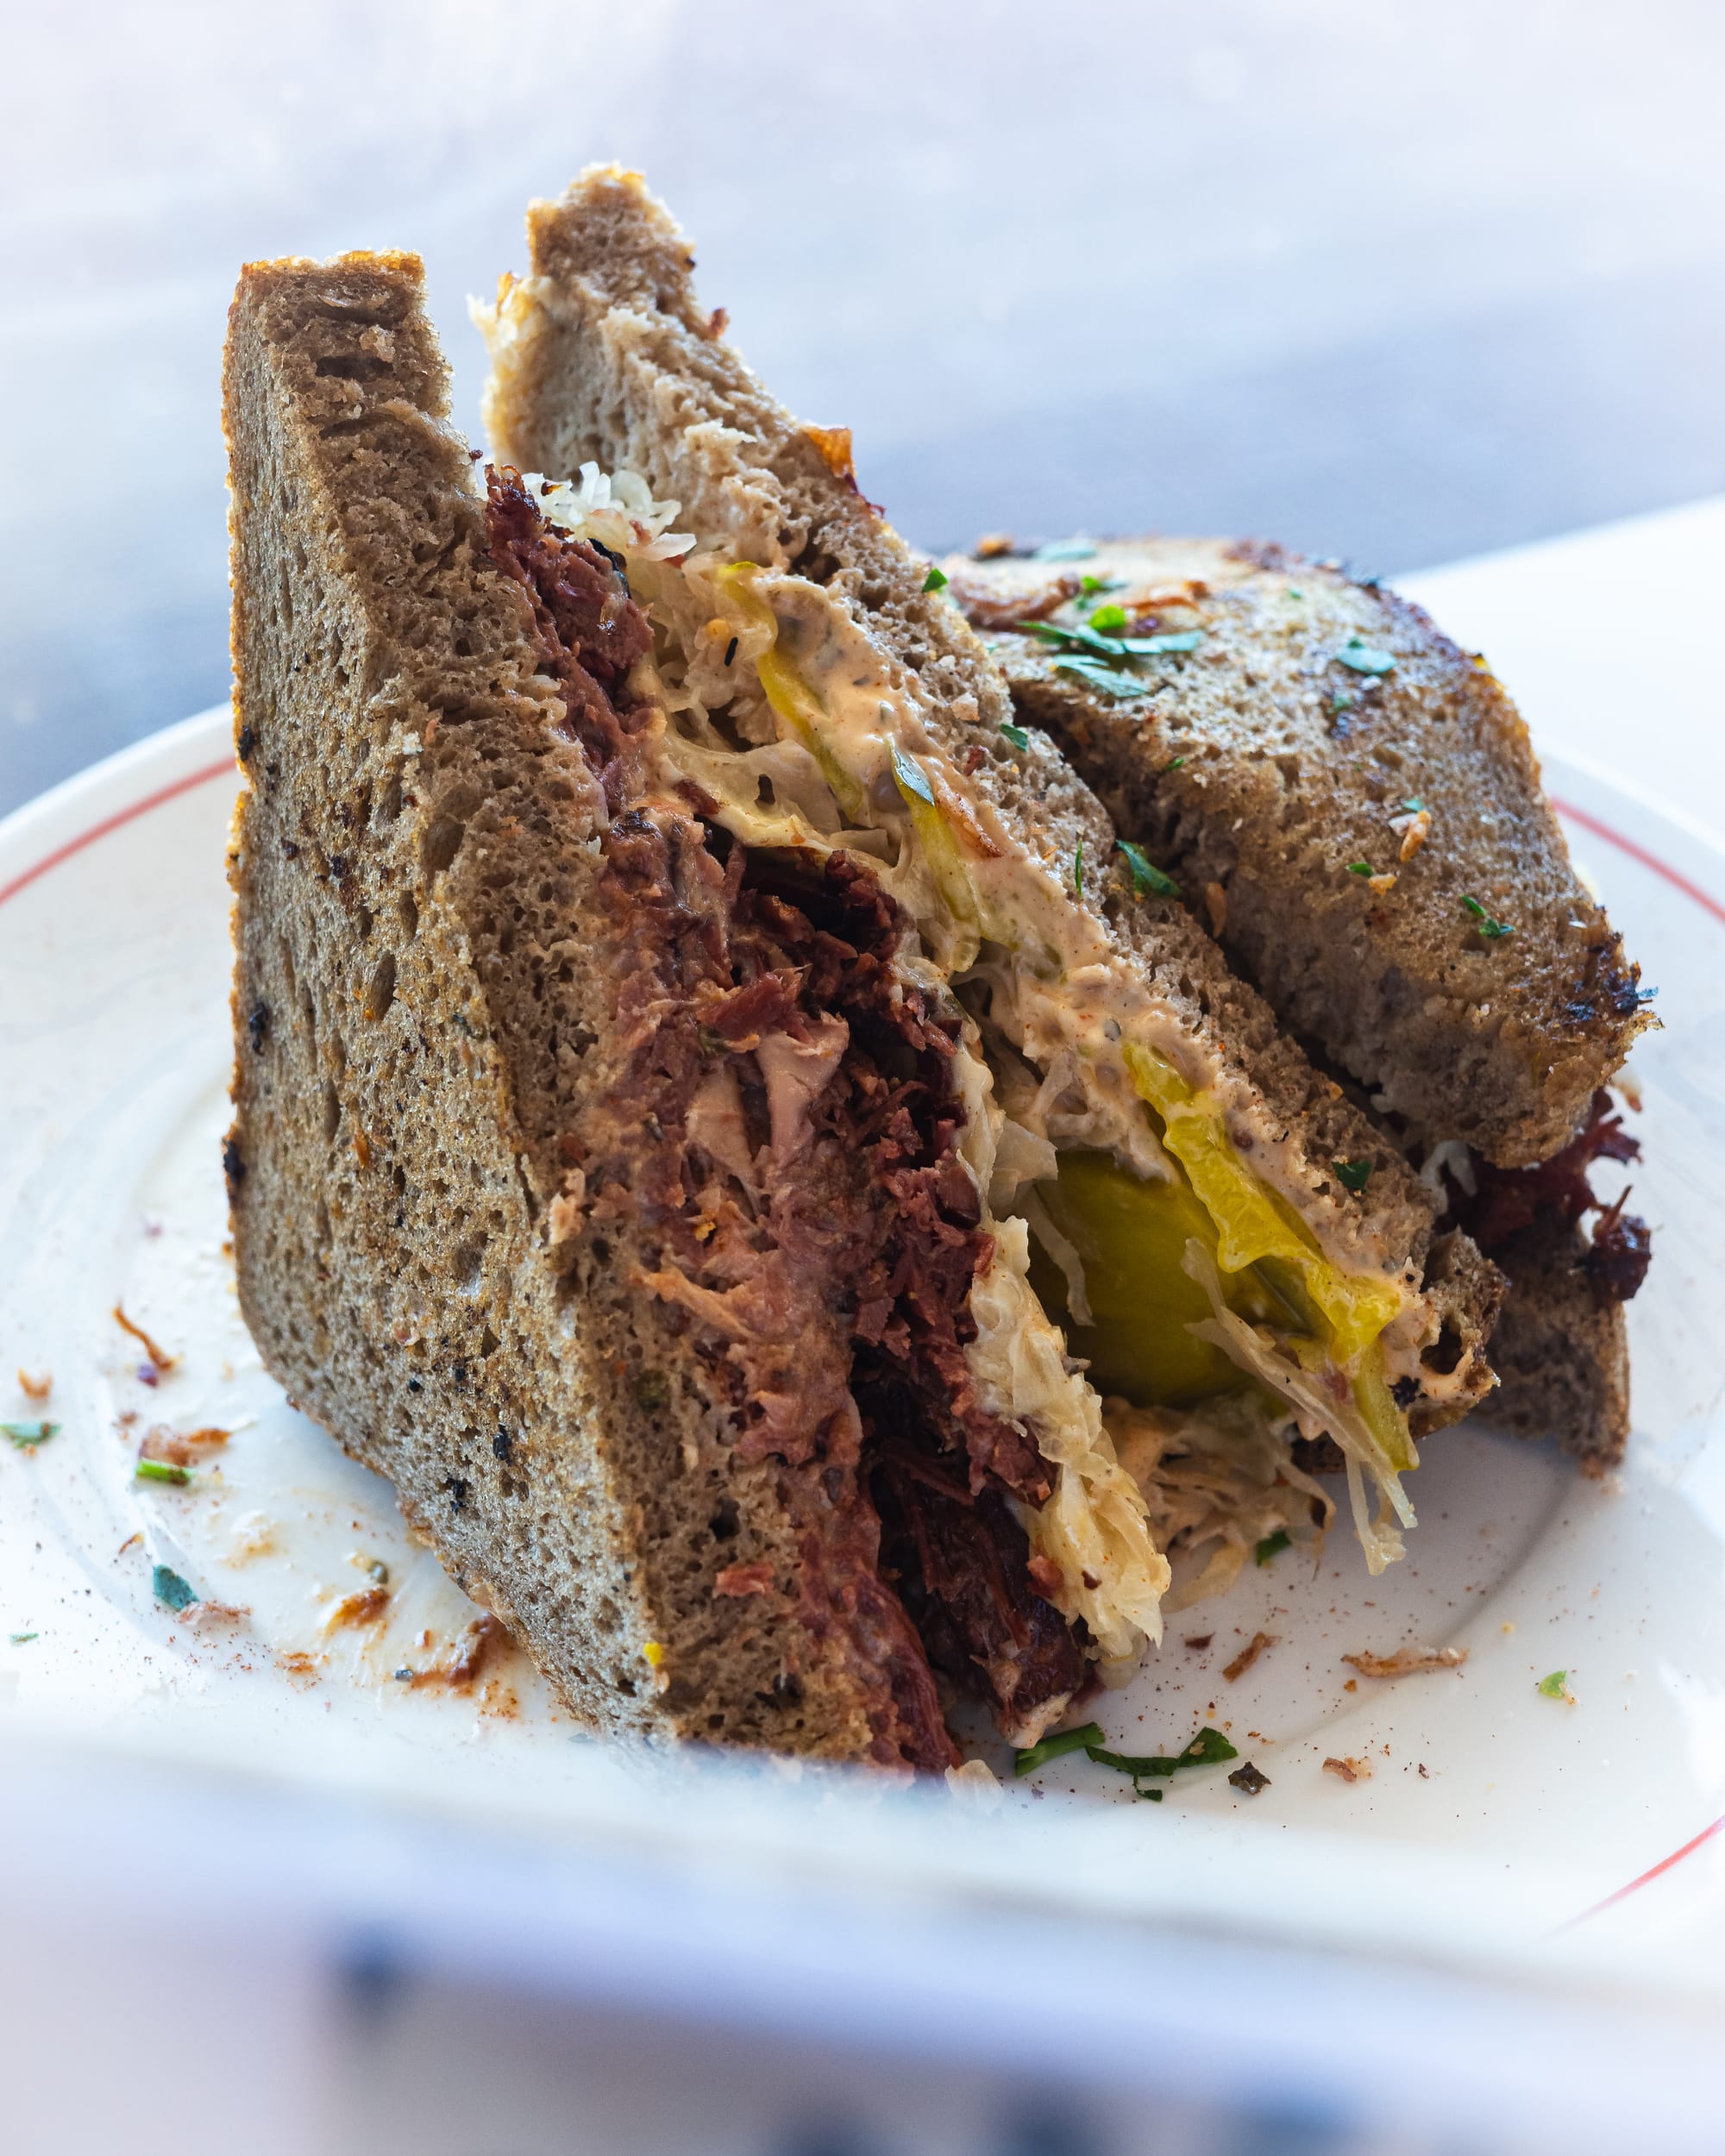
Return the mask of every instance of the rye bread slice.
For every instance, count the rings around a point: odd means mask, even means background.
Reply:
[[[1501,1278],[1465,1236],[1435,1234],[1432,1197],[1382,1136],[1283,1033],[1264,999],[1232,974],[1219,948],[1181,905],[1135,895],[1115,849],[1115,829],[1098,797],[1045,743],[1021,753],[1000,730],[1013,717],[1006,676],[954,606],[925,587],[927,568],[858,491],[844,432],[800,426],[765,390],[722,337],[723,318],[699,307],[691,285],[693,257],[681,231],[636,174],[596,166],[558,199],[529,208],[529,275],[503,279],[483,411],[497,455],[524,471],[568,478],[587,461],[639,473],[656,495],[680,501],[679,523],[706,540],[723,536],[738,555],[821,584],[868,634],[934,747],[1017,839],[1049,865],[1106,931],[1117,955],[1168,1001],[1258,1122],[1291,1143],[1303,1209],[1335,1247],[1367,1263],[1415,1263],[1443,1329],[1431,1351],[1433,1369],[1465,1372],[1444,1401],[1421,1399],[1411,1412],[1416,1431],[1439,1426],[1465,1413],[1492,1384],[1484,1350],[1501,1294]],[[1344,1187],[1334,1163],[1370,1158],[1375,1169],[1364,1194]]]
[[[1430,1142],[1459,1138],[1504,1167],[1543,1161],[1566,1143],[1649,1018],[1618,937],[1575,874],[1519,712],[1483,660],[1458,649],[1420,609],[1389,591],[1269,545],[1145,538],[1100,543],[1082,560],[951,559],[952,595],[982,624],[1025,721],[1047,729],[1126,830],[1180,881],[1238,965],[1289,1024]],[[1098,602],[1120,605],[1136,633],[1203,631],[1197,649],[1145,660],[1145,694],[1118,697],[1060,661],[1076,655],[1013,624],[1055,612],[1062,624],[1082,619]],[[1080,592],[1084,575],[1119,587],[1094,597]]]
[[[1510,1283],[1490,1350],[1501,1383],[1483,1407],[1487,1418],[1527,1438],[1553,1436],[1590,1476],[1602,1476],[1622,1461],[1629,1432],[1629,1366],[1625,1308],[1621,1301],[1601,1301],[1584,1261],[1588,1244],[1573,1226],[1558,1219],[1537,1223],[1511,1237],[1494,1255]]]
[[[556,1215],[568,1176],[557,1133],[621,1055],[614,981],[592,955],[606,949],[594,786],[540,663],[523,588],[492,567],[466,447],[448,425],[448,374],[424,316],[416,257],[361,254],[248,266],[230,312],[223,410],[230,455],[237,751],[248,779],[233,833],[236,1112],[226,1153],[242,1307],[269,1369],[353,1455],[393,1482],[404,1513],[461,1583],[525,1644],[581,1717],[605,1728],[861,1758],[875,1747],[881,1678],[837,1625],[805,1624],[791,1596],[715,1593],[720,1567],[760,1568],[775,1583],[795,1576],[799,1547],[769,1460],[744,1467],[732,1457],[729,1413],[674,1317],[632,1283],[628,1253],[585,1238],[578,1264],[560,1259]]]

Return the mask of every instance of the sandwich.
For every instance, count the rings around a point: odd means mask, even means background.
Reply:
[[[855,482],[844,436],[791,421],[694,302],[684,239],[634,177],[604,169],[530,216],[530,266],[488,312],[490,462],[459,438],[414,257],[366,254],[250,266],[234,300],[226,356],[238,751],[247,780],[234,829],[235,1112],[226,1154],[242,1307],[267,1363],[299,1405],[395,1486],[405,1514],[592,1723],[605,1729],[936,1771],[958,1761],[949,1716],[969,1696],[1024,1745],[1157,1641],[1170,1588],[1217,1586],[1266,1533],[1312,1534],[1332,1507],[1304,1459],[1336,1447],[1369,1563],[1399,1555],[1420,1444],[1485,1395],[1501,1277],[1383,1133],[1306,1056],[1050,742],[1019,728],[999,664]]]
[[[1021,724],[1048,732],[1101,798],[1117,824],[1199,911],[1239,970],[1373,1115],[1510,1282],[1491,1353],[1501,1382],[1483,1411],[1530,1436],[1552,1432],[1594,1473],[1620,1459],[1629,1427],[1625,1305],[1647,1269],[1646,1223],[1592,1193],[1589,1166],[1638,1150],[1607,1090],[1651,1013],[1637,967],[1573,868],[1519,713],[1483,659],[1458,649],[1419,609],[1371,580],[1261,544],[1151,538],[1107,544],[1076,539],[1019,553],[1001,539],[945,563],[952,594],[1007,673]]]

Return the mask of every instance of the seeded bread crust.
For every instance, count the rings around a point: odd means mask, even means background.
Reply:
[[[1019,755],[1000,731],[1013,714],[1006,680],[955,607],[923,589],[926,569],[856,486],[847,439],[800,426],[757,383],[693,298],[691,253],[681,232],[634,173],[596,166],[558,200],[529,209],[530,273],[521,290],[506,278],[501,297],[510,334],[497,340],[483,411],[496,454],[524,471],[568,477],[586,461],[640,473],[657,496],[678,498],[683,528],[730,536],[738,555],[818,580],[846,605],[893,668],[893,684],[919,711],[928,738],[1072,889],[1219,1062],[1254,1088],[1300,1150],[1298,1175],[1312,1213],[1340,1246],[1371,1263],[1412,1259],[1425,1269],[1443,1317],[1442,1363],[1465,1362],[1468,1378],[1443,1407],[1422,1402],[1415,1423],[1434,1427],[1465,1413],[1493,1383],[1484,1351],[1501,1294],[1501,1278],[1465,1237],[1434,1237],[1431,1197],[1385,1140],[1281,1031],[1265,1000],[1231,974],[1218,947],[1179,904],[1135,898],[1117,862],[1113,826],[1101,802],[1045,741]],[[1366,1194],[1355,1196],[1333,1175],[1337,1158],[1375,1163]]]
[[[1268,545],[1146,538],[1104,543],[1081,563],[956,557],[946,564],[957,596],[1007,617],[1077,571],[1120,584],[1116,604],[1161,592],[1155,626],[1205,631],[1197,651],[1150,662],[1156,686],[1145,699],[1113,699],[1055,665],[1061,654],[1036,636],[989,630],[1022,718],[1049,730],[1119,821],[1208,911],[1225,949],[1288,1023],[1431,1141],[1459,1138],[1502,1166],[1527,1165],[1561,1149],[1649,1019],[1618,937],[1575,874],[1519,712],[1487,667],[1443,636],[1420,609],[1391,592]],[[1407,830],[1390,828],[1411,799],[1431,811],[1430,828],[1404,861]],[[1360,673],[1338,657],[1350,642],[1396,660],[1389,674]],[[1465,893],[1515,932],[1493,939],[1463,903]],[[1359,862],[1396,880],[1384,891],[1350,870]]]
[[[799,1560],[770,1468],[733,1463],[728,1414],[665,1308],[630,1285],[629,1252],[584,1237],[579,1266],[551,1245],[549,1210],[564,1179],[555,1139],[582,1094],[622,1059],[610,984],[588,956],[600,942],[594,787],[538,662],[522,588],[492,568],[466,447],[448,426],[447,372],[423,311],[421,264],[411,255],[359,255],[249,266],[232,306],[223,389],[231,481],[236,744],[248,780],[233,830],[235,1119],[226,1153],[242,1307],[268,1369],[352,1454],[392,1481],[403,1510],[460,1583],[524,1642],[582,1718],[607,1729],[860,1758],[871,1743],[863,1698],[837,1656],[768,1596],[715,1597],[718,1567],[762,1562],[788,1581]]]

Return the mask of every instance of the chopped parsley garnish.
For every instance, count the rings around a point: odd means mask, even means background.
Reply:
[[[1086,573],[1081,580],[1081,594],[1086,598],[1094,598],[1106,592],[1124,588],[1122,580]]]
[[[1288,586],[1286,596],[1292,600],[1303,600],[1303,592],[1300,587]]]
[[[1540,1694],[1549,1698],[1562,1700],[1569,1698],[1566,1670],[1559,1670],[1552,1672],[1539,1681],[1535,1689]]]
[[[1131,842],[1118,839],[1116,847],[1125,856],[1131,872],[1134,894],[1142,898],[1148,891],[1166,897],[1179,897],[1180,886],[1149,860],[1140,847]]]
[[[936,806],[935,797],[926,774],[920,765],[894,743],[891,752],[894,773],[901,792],[914,797],[930,807]]]
[[[1408,797],[1402,801],[1401,805],[1403,812],[1416,814],[1427,812],[1427,805],[1417,797]]]
[[[1291,1546],[1291,1537],[1286,1529],[1278,1529],[1270,1535],[1260,1539],[1256,1543],[1254,1553],[1256,1564],[1261,1567],[1267,1566],[1283,1551]]]
[[[19,1645],[36,1640],[40,1636],[39,1632],[14,1633],[9,1634],[9,1643],[14,1645]]]
[[[1396,661],[1393,654],[1366,644],[1356,634],[1334,655],[1336,661],[1359,674],[1370,676],[1384,676],[1395,669]]]
[[[0,1431],[17,1447],[26,1449],[32,1448],[49,1441],[58,1434],[62,1426],[58,1421],[33,1420],[0,1421]]]
[[[1123,607],[1115,602],[1097,606],[1088,617],[1088,625],[1098,632],[1117,634],[1126,629],[1128,617]]]
[[[1057,646],[1078,649],[1108,658],[1156,656],[1191,652],[1202,642],[1205,631],[1198,630],[1166,632],[1147,636],[1129,636],[1102,634],[1103,628],[1125,627],[1125,610],[1109,605],[1095,610],[1089,624],[1068,625],[1027,620],[1017,624],[1019,630]],[[1118,624],[1107,617],[1119,616]]]
[[[1083,894],[1083,845],[1081,838],[1076,846],[1074,862],[1074,884],[1075,894],[1082,900]]]
[[[1139,1788],[1140,1782],[1151,1779],[1170,1779],[1181,1770],[1217,1764],[1239,1757],[1238,1752],[1220,1731],[1208,1727],[1201,1730],[1182,1753],[1166,1756],[1136,1756],[1119,1754],[1105,1747],[1101,1727],[1094,1722],[1044,1739],[1015,1755],[1014,1775],[1020,1778],[1053,1759],[1082,1749],[1092,1761],[1131,1777],[1137,1796],[1160,1802],[1163,1792]]]
[[[141,1457],[135,1463],[135,1480],[157,1482],[182,1487],[189,1485],[194,1479],[191,1470],[185,1466],[148,1457]]]
[[[200,1599],[187,1580],[169,1566],[157,1563],[153,1570],[153,1590],[155,1599],[171,1610],[180,1613]]]
[[[1471,894],[1462,894],[1461,905],[1475,918],[1479,934],[1490,940],[1509,937],[1515,932],[1513,925],[1497,919]]]
[[[1164,775],[1173,772],[1182,767],[1188,760],[1184,755],[1174,756],[1164,768]]]
[[[1357,1194],[1364,1191],[1372,1174],[1374,1163],[1370,1160],[1349,1160],[1334,1159],[1332,1163],[1339,1179],[1348,1190]]]
[[[921,588],[925,593],[937,592],[947,586],[949,580],[938,566],[931,565],[928,570]]]
[[[1137,1756],[1119,1754],[1094,1743],[1086,1746],[1087,1756],[1096,1763],[1128,1775],[1132,1780],[1136,1795],[1150,1801],[1161,1801],[1163,1791],[1145,1789],[1140,1784],[1146,1779],[1170,1779],[1181,1770],[1217,1764],[1239,1757],[1237,1751],[1220,1732],[1208,1727],[1201,1730],[1181,1754],[1168,1756]]]
[[[1000,731],[1013,748],[1021,752],[1028,751],[1029,737],[1026,730],[1015,724],[1008,723],[1001,724]]]
[[[1094,559],[1097,550],[1094,543],[1080,537],[1046,543],[1036,550],[1032,559],[1038,563],[1054,563]]]
[[[1096,660],[1075,656],[1065,656],[1051,661],[1054,669],[1070,671],[1091,687],[1118,698],[1136,699],[1147,696],[1154,685],[1137,677],[1107,667]]]
[[[1020,1777],[1032,1772],[1050,1760],[1078,1750],[1084,1750],[1102,1741],[1104,1733],[1098,1723],[1091,1722],[1079,1727],[1044,1738],[1035,1745],[1015,1754],[1014,1773]]]
[[[1062,625],[1046,622],[1026,620],[1017,624],[1021,632],[1035,636],[1044,642],[1060,647],[1077,647],[1109,658],[1126,655],[1123,640],[1105,636],[1086,625]]]
[[[1332,717],[1352,708],[1357,699],[1352,693],[1338,691],[1333,693],[1330,707]]]
[[[1202,641],[1203,630],[1189,630],[1143,637],[1102,635],[1102,625],[1125,627],[1126,616],[1120,607],[1109,606],[1096,609],[1090,625],[1069,626],[1027,619],[1018,624],[1019,630],[1060,649],[1063,655],[1051,662],[1055,668],[1073,672],[1094,689],[1119,697],[1139,697],[1150,693],[1154,684],[1103,663],[1110,660],[1168,655],[1192,651]]]
[[[1349,864],[1347,872],[1352,874],[1363,877],[1369,877],[1375,874],[1369,862],[1362,860]]]

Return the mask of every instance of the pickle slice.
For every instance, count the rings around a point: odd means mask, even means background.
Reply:
[[[1211,1316],[1202,1287],[1181,1269],[1186,1244],[1195,1238],[1214,1253],[1218,1232],[1198,1197],[1183,1181],[1141,1181],[1101,1152],[1068,1151],[1060,1155],[1058,1179],[1038,1186],[1052,1225],[1073,1244],[1082,1263],[1093,1324],[1077,1326],[1069,1320],[1064,1276],[1033,1242],[1031,1278],[1046,1308],[1067,1327],[1070,1351],[1089,1361],[1091,1382],[1104,1394],[1120,1394],[1138,1406],[1187,1406],[1208,1398],[1252,1389],[1253,1381],[1219,1347],[1195,1338],[1189,1328]],[[1287,1324],[1293,1313],[1249,1270],[1226,1279],[1229,1306],[1253,1322]]]
[[[1191,1087],[1164,1056],[1133,1044],[1124,1053],[1133,1086],[1159,1119],[1164,1146],[1181,1163],[1216,1229],[1209,1242],[1225,1278],[1252,1264],[1272,1269],[1279,1284],[1286,1281],[1290,1301],[1315,1310],[1322,1333],[1337,1365],[1351,1375],[1401,1308],[1401,1293],[1389,1281],[1342,1274],[1322,1257],[1308,1230],[1287,1204],[1255,1177],[1227,1138],[1219,1104]]]
[[[1354,1409],[1389,1469],[1398,1471],[1417,1463],[1405,1419],[1386,1380],[1379,1336],[1400,1307],[1400,1292],[1388,1281],[1343,1274],[1326,1260],[1303,1222],[1253,1175],[1228,1139],[1218,1105],[1189,1084],[1164,1056],[1133,1044],[1125,1056],[1136,1088],[1151,1111],[1178,1179],[1142,1181],[1101,1153],[1071,1151],[1060,1155],[1057,1180],[1038,1187],[1051,1223],[1078,1254],[1093,1323],[1071,1323],[1063,1275],[1044,1253],[1033,1250],[1032,1280],[1050,1311],[1066,1322],[1070,1351],[1088,1360],[1092,1382],[1142,1406],[1182,1406],[1254,1388],[1255,1381],[1219,1344],[1192,1334],[1214,1316],[1206,1291],[1182,1261],[1194,1241],[1210,1257],[1226,1307],[1249,1324],[1270,1327],[1304,1369],[1344,1376]]]

